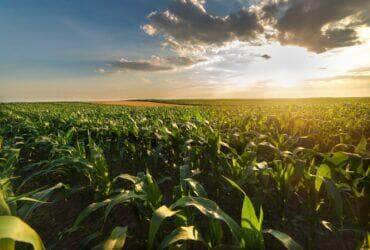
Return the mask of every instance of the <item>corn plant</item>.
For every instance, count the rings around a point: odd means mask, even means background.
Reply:
[[[12,211],[15,207],[14,200],[25,200],[36,201],[36,200],[24,197],[13,197],[12,207],[8,206],[9,199],[8,195],[13,194],[10,185],[10,179],[14,169],[14,165],[17,161],[19,154],[19,150],[12,150],[8,148],[3,149],[1,144],[0,146],[1,157],[0,180],[0,249],[8,249],[10,250],[15,249],[15,241],[23,242],[31,244],[35,250],[40,250],[45,249],[42,241],[38,234],[26,223],[18,217],[12,215]]]
[[[270,100],[162,100],[168,102],[187,105],[179,107],[136,108],[82,103],[22,103],[0,104],[0,182],[3,200],[9,209],[4,216],[14,216],[34,226],[45,241],[47,248],[84,248],[167,248],[200,246],[204,248],[270,249],[275,247],[274,236],[288,248],[300,248],[292,239],[282,232],[263,227],[268,224],[283,230],[287,229],[305,249],[315,249],[323,243],[330,248],[347,249],[366,248],[368,231],[370,151],[369,98],[349,98],[343,99]]]

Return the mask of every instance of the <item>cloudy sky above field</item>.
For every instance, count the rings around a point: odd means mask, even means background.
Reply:
[[[370,96],[370,0],[172,0],[61,0],[55,1],[1,0],[0,5],[0,101],[129,99],[128,98],[258,98],[337,96]]]

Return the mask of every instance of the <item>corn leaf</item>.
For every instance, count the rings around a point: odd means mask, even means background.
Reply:
[[[241,216],[241,226],[243,230],[243,237],[244,243],[248,248],[253,249],[264,249],[264,242],[262,232],[263,211],[260,207],[260,216],[261,217],[257,218],[253,204],[246,195],[244,198]]]
[[[115,227],[110,236],[105,242],[103,246],[103,249],[106,250],[118,250],[122,249],[125,243],[127,234],[127,227]]]
[[[324,179],[325,178],[331,179],[331,172],[330,168],[326,164],[322,164],[317,170],[315,181],[315,188],[317,192],[319,192]]]
[[[2,190],[0,190],[0,215],[11,215],[11,211],[5,199],[4,191]]]
[[[59,183],[54,186],[33,194],[33,197],[29,200],[27,201],[35,201],[24,205],[18,209],[18,214],[24,219],[28,218],[33,211],[44,203],[41,201],[47,200],[54,192],[55,191],[62,188],[65,188],[65,184]]]
[[[261,231],[262,227],[262,225],[260,225],[260,221],[259,218],[257,218],[253,204],[247,196],[244,197],[244,198],[241,216],[241,224],[242,228],[255,229],[253,230]]]
[[[189,185],[195,194],[200,197],[207,197],[207,193],[202,185],[197,181],[191,178],[188,178],[184,179],[184,181],[189,184]]]
[[[330,156],[331,157],[327,156],[325,158],[325,163],[329,165],[329,166],[342,168],[343,167],[345,166],[348,160],[348,155],[342,152],[335,152],[335,153]]]
[[[111,211],[116,205],[128,202],[134,199],[146,200],[146,196],[144,195],[138,195],[133,192],[129,191],[128,191],[121,193],[113,197],[108,200],[106,210],[105,208],[104,221],[105,222],[109,215]]]
[[[367,141],[365,137],[363,135],[360,141],[356,147],[355,149],[355,153],[360,154],[366,154],[367,150],[366,151],[367,145]]]
[[[0,249],[11,249],[10,247],[14,246],[14,242],[9,241],[8,238],[15,241],[19,241],[31,244],[34,248],[34,250],[41,250],[45,249],[42,241],[38,234],[27,224],[17,217],[11,216],[0,216],[0,239],[8,239],[5,241],[0,241]]]
[[[222,176],[230,185],[232,187],[240,192],[245,196],[246,196],[246,193],[245,192],[237,183],[230,179],[224,176]]]
[[[280,241],[288,250],[303,250],[302,246],[301,246],[296,242],[288,235],[277,230],[269,229],[267,230],[265,230],[264,233],[266,233],[270,234]]]
[[[119,179],[127,180],[133,183],[134,184],[138,183],[141,180],[138,177],[127,174],[122,174],[117,176],[114,178],[114,182],[115,181]]]
[[[324,180],[325,185],[327,193],[330,198],[334,204],[335,212],[338,217],[341,218],[343,213],[343,199],[340,193],[340,192],[333,181],[331,180]]]
[[[193,197],[187,196],[181,198],[171,205],[171,209],[182,207],[194,207],[203,214],[209,217],[223,221],[227,224],[231,231],[234,237],[240,242],[242,238],[242,231],[238,224],[227,214],[214,202],[208,199],[200,197]]]
[[[175,243],[179,241],[185,241],[189,240],[196,241],[202,241],[202,239],[200,233],[196,230],[194,226],[190,226],[186,227],[181,227],[177,229],[176,229],[162,241],[159,247],[159,249],[163,249],[169,247],[170,245]]]
[[[107,206],[110,201],[110,199],[108,199],[101,202],[93,203],[91,204],[83,210],[82,211],[78,216],[73,225],[68,231],[71,232],[73,232],[77,230],[79,226],[90,214],[99,209],[105,206]]]
[[[0,249],[3,250],[14,250],[15,248],[15,241],[11,239],[7,238],[3,238],[5,239],[0,239]]]
[[[156,210],[153,214],[152,218],[150,222],[149,232],[148,239],[148,247],[150,250],[153,246],[155,236],[160,226],[164,219],[174,216],[178,211],[174,211],[169,208],[165,206],[162,206]]]
[[[102,232],[101,231],[97,231],[87,236],[83,239],[81,240],[79,245],[81,249],[87,249],[89,244],[90,243],[94,240],[101,236],[102,234]],[[97,249],[101,249],[102,248],[102,244],[99,245],[93,248],[93,250]]]

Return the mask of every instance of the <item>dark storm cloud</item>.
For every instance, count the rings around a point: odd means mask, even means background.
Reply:
[[[275,34],[270,37],[271,40],[277,39],[282,45],[297,45],[318,53],[324,52],[331,49],[359,44],[360,42],[355,29],[361,25],[370,26],[370,0],[289,0],[287,1],[268,1],[262,8],[261,12],[262,20],[267,21],[275,29]]]
[[[96,72],[101,73],[112,73],[125,70],[142,71],[152,72],[159,71],[168,71],[190,66],[197,63],[202,61],[202,59],[193,59],[186,57],[163,57],[153,56],[148,60],[139,60],[135,61],[131,60],[127,60],[123,58],[113,63],[107,64],[107,68],[101,68],[96,70]]]
[[[167,10],[150,13],[148,17],[149,23],[143,26],[143,30],[150,35],[163,35],[170,46],[180,48],[184,45],[211,45],[218,46],[236,40],[247,42],[256,42],[257,38],[264,36],[270,41],[277,41],[284,45],[297,45],[317,53],[321,53],[331,49],[355,45],[360,43],[356,28],[370,25],[370,0],[265,0],[250,8],[245,8],[224,17],[211,14],[204,8],[205,0],[174,0]]]
[[[258,22],[257,15],[248,9],[244,8],[237,12],[224,17],[213,15],[207,12],[202,4],[202,1],[192,0],[177,0],[172,2],[168,9],[162,12],[153,12],[148,16],[150,23],[142,27],[149,35],[160,34],[172,38],[181,43],[190,43],[212,45],[221,45],[226,42],[234,40],[249,41],[255,38],[257,34],[262,32],[263,28]]]

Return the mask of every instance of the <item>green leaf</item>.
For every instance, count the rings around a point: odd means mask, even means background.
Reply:
[[[355,153],[360,154],[366,154],[367,150],[366,151],[367,145],[367,141],[365,137],[363,135],[360,141],[356,147],[355,149]]]
[[[210,219],[209,226],[210,235],[209,237],[212,243],[212,247],[214,247],[221,244],[223,236],[223,231],[221,223],[221,221],[214,219]]]
[[[11,239],[7,238],[3,238],[5,239],[0,239],[0,249],[3,250],[15,250],[15,241]]]
[[[38,234],[27,224],[17,217],[11,216],[0,216],[0,239],[10,239],[16,241],[24,242],[33,245],[34,250],[41,250],[45,249],[42,241]],[[11,249],[12,245],[14,250],[14,241],[12,244],[10,240],[2,241],[1,242],[0,249]],[[9,244],[4,246],[3,244]]]
[[[332,180],[324,180],[325,185],[328,195],[334,203],[336,215],[340,218],[342,217],[343,211],[343,200],[339,190],[338,189],[335,184]]]
[[[138,177],[127,174],[123,174],[116,176],[114,179],[115,182],[118,178],[119,179],[127,180],[133,183],[134,184],[138,183],[141,180]]]
[[[172,209],[179,207],[188,207],[190,206],[195,208],[203,214],[209,217],[223,221],[227,224],[231,231],[234,237],[240,242],[242,238],[243,233],[239,225],[214,202],[208,199],[200,197],[193,197],[187,196],[181,198],[171,205]]]
[[[322,164],[317,170],[315,181],[315,188],[317,192],[319,192],[324,179],[324,178],[331,179],[331,172],[330,167],[324,164]]]
[[[162,241],[159,247],[159,249],[163,249],[170,246],[170,245],[179,241],[185,241],[189,240],[196,241],[202,241],[202,239],[200,233],[196,230],[194,226],[189,226],[187,227],[181,227],[177,229],[176,229]]]
[[[92,180],[97,183],[96,184],[98,191],[104,194],[109,194],[111,190],[111,185],[109,173],[109,167],[105,158],[103,150],[98,146],[95,143],[92,139],[90,135],[89,134],[88,139],[89,144],[88,144],[90,152],[88,156],[89,163],[90,162],[93,166],[94,177]]]
[[[148,241],[148,247],[150,250],[153,246],[155,236],[161,224],[165,218],[171,217],[175,215],[178,211],[174,211],[169,208],[165,206],[161,206],[154,212],[152,218],[150,222],[149,232]]]
[[[146,196],[142,195],[138,195],[131,191],[128,191],[121,193],[109,199],[109,201],[105,210],[104,219],[104,223],[111,211],[116,205],[128,202],[132,200],[133,199],[146,200]]]
[[[202,185],[197,181],[191,178],[188,178],[183,180],[186,181],[192,189],[194,193],[198,196],[203,197],[207,197],[207,193]]]
[[[244,198],[241,216],[241,224],[242,228],[255,229],[253,230],[261,231],[262,227],[262,225],[260,225],[259,220],[256,215],[255,210],[253,204],[247,196],[244,197]]]
[[[269,229],[268,230],[264,230],[264,233],[268,233],[275,237],[277,239],[289,250],[303,250],[302,246],[296,242],[288,235],[277,230]]]
[[[106,250],[118,250],[122,249],[125,243],[127,234],[127,227],[115,227],[110,236],[105,242],[103,246],[103,249]]]
[[[257,218],[253,204],[246,195],[244,198],[241,216],[241,225],[243,229],[243,234],[244,244],[250,249],[264,249],[264,242],[262,233],[263,211],[261,206],[260,211],[260,216],[261,217]]]
[[[97,210],[103,207],[108,205],[110,201],[110,199],[108,199],[101,202],[93,203],[91,204],[83,210],[82,211],[78,216],[73,225],[68,231],[69,233],[76,231],[81,223],[92,213]]]
[[[158,185],[149,172],[149,170],[147,170],[146,174],[143,176],[141,178],[143,182],[143,190],[152,207],[153,210],[157,209],[160,205],[163,197],[160,190]]]
[[[4,191],[2,190],[0,190],[0,215],[11,215],[11,211],[5,199]]]
[[[80,241],[79,245],[81,249],[87,249],[89,244],[94,240],[101,236],[102,234],[102,232],[101,231],[97,231],[87,236]],[[93,250],[100,249],[102,248],[102,245],[99,245],[95,247],[94,246]]]
[[[191,173],[189,165],[183,165],[179,167],[179,172],[181,185],[184,185],[184,181],[186,178],[190,178],[191,177]]]
[[[328,221],[322,220],[321,223],[323,226],[331,232],[337,232],[337,229]]]
[[[246,193],[245,192],[237,183],[230,179],[224,176],[222,176],[231,186],[232,187],[240,192],[245,196],[246,196]]]
[[[263,224],[264,213],[261,205],[259,213],[259,221],[260,229],[259,229],[261,232]]]
[[[325,162],[326,164],[330,164],[330,166],[335,167],[339,167],[341,168],[345,166],[348,160],[348,155],[342,152],[337,152],[330,156],[325,157]]]
[[[55,191],[62,188],[65,188],[65,184],[59,183],[51,187],[40,191],[34,194],[32,194],[32,198],[26,200],[30,201],[34,201],[31,203],[25,204],[21,207],[18,210],[18,215],[24,219],[28,218],[33,211],[44,203],[43,201],[47,200],[54,192]]]
[[[360,249],[369,249],[370,247],[370,232],[366,232],[366,235],[364,239],[362,248]]]

